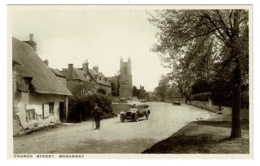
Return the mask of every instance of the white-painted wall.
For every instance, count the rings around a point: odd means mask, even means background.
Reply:
[[[66,96],[58,95],[45,94],[33,93],[29,93],[23,92],[21,93],[17,93],[15,100],[16,107],[16,111],[15,114],[18,115],[22,126],[24,129],[28,128],[32,128],[36,126],[45,125],[51,123],[56,123],[60,121],[59,102],[64,102],[66,109],[67,105]],[[49,104],[49,102],[54,102],[54,115],[49,114],[43,118],[42,104]],[[37,115],[35,120],[26,121],[26,110],[28,110],[29,109],[35,109],[35,112]],[[50,113],[48,111],[48,106],[46,112]]]

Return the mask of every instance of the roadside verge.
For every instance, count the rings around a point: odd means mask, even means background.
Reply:
[[[244,110],[241,110],[241,131],[242,137],[234,140],[229,139],[231,131],[231,114],[222,114],[208,120],[199,121],[195,121],[190,123],[178,131],[168,138],[164,140],[157,143],[150,148],[144,151],[143,153],[162,153],[185,154],[249,154],[249,130],[248,111]]]

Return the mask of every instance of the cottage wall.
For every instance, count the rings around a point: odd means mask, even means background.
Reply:
[[[16,93],[15,100],[15,116],[18,116],[20,121],[20,125],[21,125],[23,129],[31,129],[37,127],[42,127],[47,125],[51,123],[56,123],[60,122],[60,113],[59,104],[60,102],[64,102],[65,114],[67,114],[67,104],[68,104],[67,100],[67,96],[58,95],[29,93],[24,92],[20,93]],[[29,109],[34,109],[35,113],[35,119],[32,120],[28,120],[26,114],[26,110],[31,110]],[[55,115],[49,114],[49,104],[50,102],[54,103],[54,114]],[[14,131],[14,135],[17,134],[17,130],[16,133]],[[44,104],[44,109],[43,107]]]
[[[73,93],[74,87],[79,84],[80,84],[80,81],[78,80],[67,80],[66,84],[68,89]]]

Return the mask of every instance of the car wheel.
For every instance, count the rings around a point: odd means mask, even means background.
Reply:
[[[139,118],[139,116],[137,112],[134,117],[134,120],[137,122]]]
[[[145,115],[147,120],[148,120],[149,114],[147,114]]]
[[[120,119],[122,123],[123,121],[124,123],[125,119],[124,115],[120,115]]]

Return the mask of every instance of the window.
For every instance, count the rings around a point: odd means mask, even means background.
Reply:
[[[35,109],[29,109],[27,110],[26,111],[26,120],[27,122],[33,120],[37,119],[36,118],[35,113]]]
[[[42,119],[48,118],[49,116],[49,104],[42,104]]]
[[[49,105],[49,113],[50,115],[54,115],[54,102],[50,102]]]

